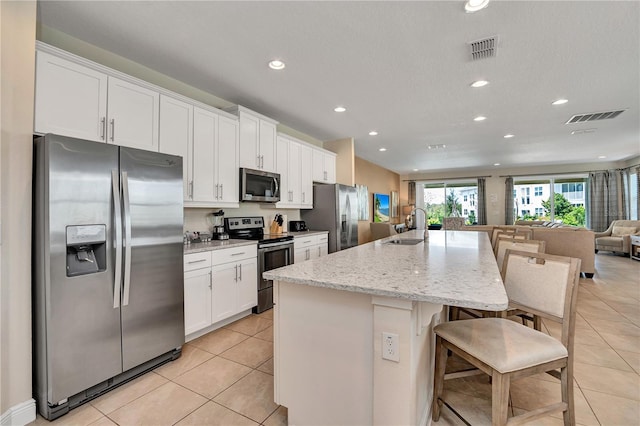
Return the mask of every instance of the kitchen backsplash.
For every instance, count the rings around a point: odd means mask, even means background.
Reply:
[[[300,220],[300,210],[296,209],[288,209],[262,208],[260,204],[252,203],[244,203],[238,208],[222,208],[226,217],[253,216],[260,216],[264,217],[265,225],[265,230],[267,231],[276,214],[281,214],[285,217],[287,221],[294,220]],[[221,208],[184,208],[184,231],[211,231],[211,226],[207,216],[213,212],[217,212]],[[288,231],[288,224],[284,224],[283,229]]]

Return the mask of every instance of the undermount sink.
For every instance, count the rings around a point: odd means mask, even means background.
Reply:
[[[416,245],[424,241],[423,239],[394,239],[392,240],[387,241],[383,244],[404,245]]]

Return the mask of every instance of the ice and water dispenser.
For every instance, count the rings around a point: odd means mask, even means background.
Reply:
[[[71,277],[100,272],[106,270],[106,225],[78,225],[74,226],[67,226],[66,231],[66,276]]]

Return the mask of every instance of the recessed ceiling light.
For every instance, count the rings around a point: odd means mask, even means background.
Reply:
[[[346,108],[341,106],[339,106],[333,109],[335,110],[333,111],[338,112],[345,112],[346,110]]]
[[[516,135],[511,134],[508,134],[504,135],[504,138],[512,138]]]
[[[268,65],[272,69],[277,70],[281,70],[285,68],[285,63],[279,60],[271,60]]]
[[[486,117],[484,116],[478,116],[474,118],[474,121],[481,121],[486,120]]]
[[[387,150],[386,148],[379,148],[379,151],[383,152]]]
[[[496,166],[500,166],[500,163],[495,163],[492,165]]]
[[[490,0],[468,0],[465,5],[465,11],[469,13],[475,12],[480,10],[484,8],[488,5],[489,1]]]
[[[603,159],[608,158],[606,156],[602,155],[601,155],[597,157],[599,158],[597,159]]]
[[[471,85],[471,87],[478,88],[483,87],[489,84],[489,82],[485,80],[477,80],[479,81],[474,81]]]
[[[416,172],[420,169],[413,169],[414,172]]]
[[[378,135],[378,132],[376,131],[370,131],[369,134],[370,136],[374,136]]]
[[[426,147],[430,150],[435,149],[442,149],[446,148],[446,145],[444,144],[436,144],[434,145],[429,145]]]
[[[552,105],[561,105],[566,103],[569,101],[566,99],[559,99],[553,102],[552,101]]]

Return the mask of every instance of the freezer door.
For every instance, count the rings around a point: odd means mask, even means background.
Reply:
[[[54,404],[122,372],[120,332],[120,309],[114,306],[114,298],[119,299],[119,286],[114,285],[114,227],[112,215],[114,195],[113,191],[112,170],[118,171],[118,148],[109,145],[47,134],[36,142],[34,210],[34,321],[36,393],[40,404]],[[95,251],[102,264],[98,266],[83,242],[89,243],[97,237],[105,243],[95,245]],[[69,262],[81,262],[88,270],[76,276],[67,269]],[[69,244],[75,244],[81,253],[77,253]],[[84,259],[80,254],[88,254]]]
[[[183,232],[183,188],[182,157],[120,147],[120,157],[123,206],[124,248],[124,262],[122,308],[122,342],[123,366],[125,371],[140,364],[181,346],[184,342]]]
[[[357,213],[358,205],[356,188],[343,185],[336,185],[338,193],[338,200],[337,225],[339,238],[337,248],[338,251],[358,245]]]

